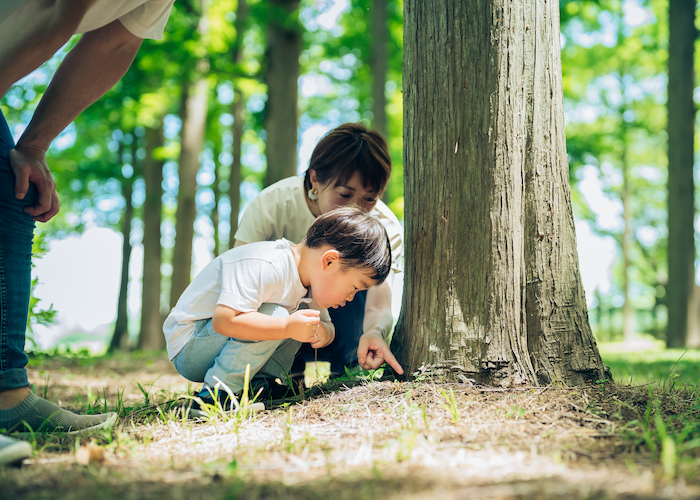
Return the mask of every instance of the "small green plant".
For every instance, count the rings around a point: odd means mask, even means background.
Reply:
[[[454,392],[452,388],[450,388],[450,392],[448,396],[444,389],[439,389],[444,401],[442,404],[443,408],[449,413],[454,424],[458,423],[460,417]]]
[[[504,417],[508,419],[514,419],[516,420],[520,418],[524,415],[526,411],[525,408],[520,408],[519,405],[515,405],[514,407],[506,409],[505,414],[504,412]]]
[[[623,436],[635,446],[648,449],[653,461],[660,465],[663,478],[670,481],[679,476],[682,468],[692,473],[695,469],[694,460],[700,447],[700,424],[697,420],[697,408],[692,408],[682,413],[664,419],[661,402],[649,386],[649,397],[644,414],[626,424],[621,430]],[[672,394],[668,397],[677,397]]]
[[[425,426],[425,430],[429,432],[429,421],[427,413],[427,407],[425,403],[424,402],[421,406],[421,415]]]
[[[247,364],[244,379],[244,386],[241,396],[234,403],[235,411],[227,411],[222,405],[219,399],[220,391],[218,385],[210,392],[214,403],[207,403],[198,396],[186,396],[186,398],[197,402],[201,410],[205,415],[206,420],[215,424],[220,421],[232,426],[235,434],[238,434],[242,424],[255,414],[251,409],[251,406],[258,397],[259,393],[251,399],[249,395],[250,369],[250,365]],[[235,398],[235,396],[227,390],[231,397]],[[166,416],[161,413],[164,420]],[[183,422],[185,418],[183,411]]]
[[[397,461],[400,462],[409,458],[410,458],[411,454],[417,443],[419,437],[416,433],[410,432],[403,432],[399,438],[398,443],[398,448],[396,458]]]
[[[284,425],[284,430],[283,443],[287,452],[287,453],[291,453],[293,446],[292,430],[293,412],[293,407],[290,405],[287,410],[287,418]]]
[[[140,384],[142,383],[137,382],[137,385],[144,398],[144,406],[149,406],[151,405],[151,401],[149,392]]]

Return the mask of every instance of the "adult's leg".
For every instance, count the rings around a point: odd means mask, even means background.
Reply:
[[[326,361],[331,363],[331,373],[335,375],[341,375],[345,373],[345,368],[352,370],[358,368],[357,351],[360,337],[363,333],[363,325],[366,297],[367,291],[361,291],[356,294],[353,300],[344,307],[336,309],[329,309],[329,313],[335,328],[335,340],[327,347],[320,349],[316,352],[309,344],[303,344],[295,360],[292,370],[295,374],[304,370],[303,366],[306,362],[317,361]]]
[[[30,184],[29,191],[23,200],[17,200],[14,194],[15,178],[9,166],[8,151],[15,145],[4,117],[0,112],[0,428],[8,432],[26,433],[58,431],[68,433],[79,433],[113,425],[117,417],[115,413],[82,416],[71,413],[31,393],[26,370],[28,358],[24,352],[25,338],[31,288],[31,257],[34,223],[31,217],[23,211],[25,207],[36,204],[39,196],[35,186]]]
[[[31,216],[23,211],[25,207],[34,205],[38,198],[37,190],[32,183],[24,200],[17,200],[14,194],[15,179],[9,165],[8,152],[15,145],[4,117],[0,113],[0,337],[0,394],[13,392],[27,396],[29,390],[17,391],[29,386],[26,369],[28,359],[24,351],[27,320],[31,288],[31,257],[34,223]],[[15,405],[8,402],[4,405],[0,399],[0,409]]]

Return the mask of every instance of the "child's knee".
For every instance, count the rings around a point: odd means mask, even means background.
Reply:
[[[258,312],[269,316],[276,317],[288,317],[289,313],[287,309],[282,306],[278,304],[270,303],[263,303],[258,310]]]

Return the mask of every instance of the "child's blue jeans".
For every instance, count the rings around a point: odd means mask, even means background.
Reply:
[[[250,382],[255,377],[269,379],[278,378],[284,382],[286,381],[296,353],[302,343],[291,339],[260,341],[247,341],[224,336],[214,331],[211,319],[197,321],[194,335],[172,361],[178,372],[187,379],[196,382],[204,382],[205,386],[213,388],[217,385],[217,379],[224,383],[236,394],[244,389],[246,365],[250,365]],[[263,304],[257,312],[273,316],[289,316],[288,311],[282,306],[275,304]]]
[[[35,205],[38,200],[38,192],[34,184],[30,184],[28,193],[23,200],[17,200],[14,193],[15,177],[9,166],[8,151],[14,147],[14,142],[4,116],[0,113],[0,391],[15,389],[28,386],[26,367],[28,359],[24,351],[28,313],[31,289],[31,264],[33,233],[35,224],[30,215],[24,212],[25,207]]]

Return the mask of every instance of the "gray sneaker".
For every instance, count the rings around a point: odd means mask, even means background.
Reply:
[[[32,453],[32,448],[30,444],[24,441],[19,440],[0,434],[0,466],[4,466],[18,463],[27,458],[31,457]]]

